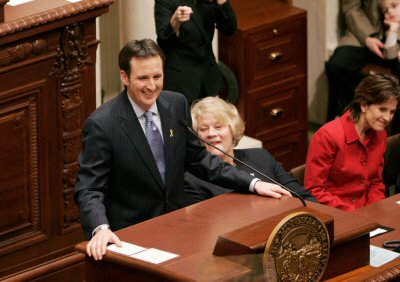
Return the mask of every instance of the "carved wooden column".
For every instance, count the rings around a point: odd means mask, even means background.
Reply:
[[[63,155],[62,159],[63,163],[63,192],[64,208],[63,212],[64,216],[64,228],[68,228],[75,223],[79,222],[79,213],[73,199],[75,180],[78,170],[78,164],[77,159],[81,149],[81,139],[82,115],[81,111],[82,103],[82,77],[87,65],[93,64],[87,50],[87,46],[84,34],[85,28],[82,23],[75,23],[70,26],[66,26],[61,33],[60,46],[57,50],[56,60],[49,75],[58,77],[61,85],[59,100],[59,111],[61,114],[61,129],[60,136],[62,141]]]

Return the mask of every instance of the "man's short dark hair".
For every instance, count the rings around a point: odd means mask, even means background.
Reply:
[[[131,72],[131,68],[130,64],[131,58],[135,57],[140,58],[146,58],[156,56],[160,56],[164,66],[165,56],[161,48],[152,39],[146,38],[141,40],[133,40],[126,43],[124,47],[120,50],[119,55],[119,69],[125,71],[129,78]]]

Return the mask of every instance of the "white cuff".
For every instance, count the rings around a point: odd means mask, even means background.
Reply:
[[[393,32],[389,32],[388,31],[387,36],[385,43],[385,47],[388,48],[394,46],[397,42],[397,33]]]
[[[251,182],[249,187],[249,191],[253,193],[256,193],[254,189],[255,185],[257,181],[261,181],[260,180],[259,178],[254,178]]]
[[[101,225],[100,225],[94,229],[92,233],[92,238],[96,233],[97,231],[102,230],[110,230],[110,228],[108,224],[103,224]]]

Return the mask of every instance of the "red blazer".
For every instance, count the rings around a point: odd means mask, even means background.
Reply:
[[[386,131],[375,131],[371,130],[367,135],[366,140],[360,140],[355,128],[354,122],[349,118],[350,112],[348,111],[341,117],[326,124],[315,133],[310,144],[306,163],[305,182],[305,186],[317,199],[320,203],[349,211],[368,205],[385,198],[385,186],[382,178],[382,174],[384,163],[384,155],[386,148],[386,140],[387,136]]]

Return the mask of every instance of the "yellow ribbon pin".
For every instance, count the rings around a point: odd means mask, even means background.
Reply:
[[[170,129],[170,138],[172,138],[174,136],[173,129]]]

